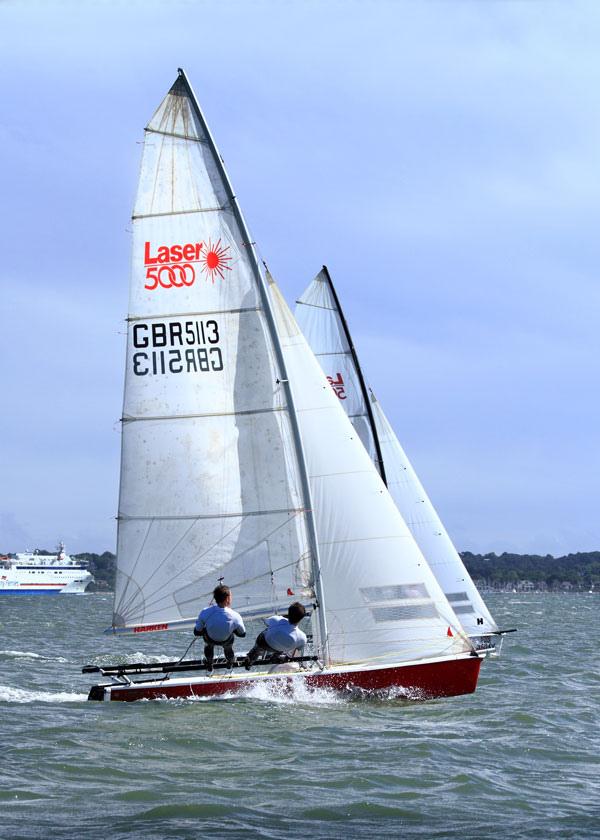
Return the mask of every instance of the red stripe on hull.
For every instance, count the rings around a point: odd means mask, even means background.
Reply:
[[[412,699],[429,699],[467,694],[475,691],[482,659],[477,656],[463,659],[359,671],[286,675],[248,681],[232,679],[220,680],[214,678],[207,682],[170,685],[167,681],[158,686],[148,684],[133,688],[111,687],[110,699],[117,701],[132,701],[144,699],[211,697],[232,693],[243,693],[262,683],[276,686],[278,690],[292,689],[294,682],[300,680],[309,688],[322,689],[332,689],[341,693],[363,692],[367,694],[396,690]]]
[[[40,583],[21,583],[20,586],[23,587],[42,587],[46,588],[51,587],[63,587],[69,584],[67,583],[46,583],[48,584]]]

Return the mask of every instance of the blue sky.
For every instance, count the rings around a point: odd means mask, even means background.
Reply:
[[[143,127],[183,66],[197,92],[261,254],[291,302],[325,262],[330,267],[368,377],[459,550],[567,553],[600,548],[598,431],[600,138],[600,5],[594,2],[427,0],[174,2],[22,2],[0,1],[0,141],[2,244],[2,489],[0,493],[0,551],[52,546],[63,538],[71,551],[114,549],[130,235],[128,227],[136,184]]]

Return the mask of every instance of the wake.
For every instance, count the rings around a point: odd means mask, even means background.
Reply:
[[[64,692],[35,691],[0,685],[0,702],[22,704],[39,702],[50,703],[66,703],[87,701],[87,694]]]

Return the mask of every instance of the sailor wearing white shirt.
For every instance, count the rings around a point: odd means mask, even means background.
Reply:
[[[202,610],[197,618],[194,629],[194,635],[203,637],[205,644],[204,653],[206,661],[206,669],[209,676],[213,671],[214,649],[215,645],[222,646],[228,666],[232,668],[235,663],[235,655],[233,650],[234,636],[243,637],[247,634],[241,615],[231,608],[232,598],[231,590],[226,586],[220,585],[215,588],[213,595],[215,604]]]
[[[302,652],[307,641],[306,635],[297,626],[306,614],[304,606],[300,602],[295,602],[290,605],[287,618],[275,615],[266,620],[267,629],[259,634],[252,649],[248,653],[245,667],[248,671],[261,653],[284,653],[291,656],[297,651]]]

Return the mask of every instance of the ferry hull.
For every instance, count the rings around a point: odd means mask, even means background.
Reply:
[[[30,586],[20,584],[0,585],[0,596],[7,595],[36,595],[84,594],[87,586],[92,580],[91,575],[89,580],[82,581],[76,581],[72,583],[58,584],[41,584]]]
[[[7,595],[57,595],[61,593],[61,590],[57,589],[32,589],[0,588],[0,596]]]
[[[235,693],[242,695],[258,685],[266,685],[268,689],[293,693],[295,684],[309,690],[328,689],[344,695],[357,694],[379,696],[390,692],[415,700],[421,700],[467,694],[475,691],[482,659],[477,656],[464,657],[395,666],[345,669],[339,668],[315,672],[305,672],[233,675],[225,677],[202,677],[152,680],[124,685],[101,685],[92,687],[88,699],[120,701],[189,698],[206,698]]]

